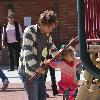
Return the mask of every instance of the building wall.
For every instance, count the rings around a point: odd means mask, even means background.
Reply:
[[[7,17],[8,10],[8,6],[10,2],[13,6],[15,15],[15,19],[20,23],[23,28],[23,31],[25,27],[24,26],[24,17],[27,16],[31,16],[32,18],[32,24],[36,24],[38,20],[40,13],[44,12],[43,11],[48,9],[49,10],[53,10],[58,14],[58,18],[59,22],[58,26],[54,35],[53,34],[55,44],[57,45],[67,43],[71,38],[72,37],[77,35],[77,9],[76,11],[77,7],[76,2],[78,0],[0,0],[0,26],[2,26],[6,21],[7,23],[6,15]],[[0,43],[1,45],[1,40]]]

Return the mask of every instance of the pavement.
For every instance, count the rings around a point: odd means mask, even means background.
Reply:
[[[2,85],[2,81],[0,78],[0,100],[27,100],[27,96],[23,86],[23,84],[18,75],[17,70],[13,71],[9,71],[8,73],[9,66],[7,65],[4,65],[0,66],[1,69],[2,67],[3,71],[8,78],[10,82],[10,83],[6,91],[4,92],[1,91]],[[55,99],[59,100],[63,100],[63,99],[62,95],[58,96],[53,96],[51,86],[51,79],[49,71],[48,72],[46,81],[46,85],[47,93],[48,93],[50,97],[46,99],[49,100],[57,100]],[[56,81],[58,82],[60,79],[61,73],[59,69],[56,69],[55,74],[56,72]]]
[[[8,78],[8,79],[10,82],[8,87],[6,91],[5,92],[1,91],[2,85],[2,81],[0,78],[0,100],[28,100],[27,97],[27,95],[24,89],[24,88],[23,84],[18,75],[18,74],[17,70],[12,71],[8,71],[9,67],[8,65],[0,65],[0,68],[4,70],[3,71]],[[57,96],[53,96],[52,90],[51,87],[51,78],[49,70],[48,72],[46,82],[46,90],[48,91],[46,91],[49,95],[50,97],[45,100],[63,100],[63,96],[61,95]],[[61,74],[60,70],[58,69],[55,70],[56,81],[58,82],[60,80]],[[84,80],[83,75],[82,73],[81,76],[81,80]],[[100,96],[98,97],[99,99],[95,99],[97,100],[100,100],[100,98]]]

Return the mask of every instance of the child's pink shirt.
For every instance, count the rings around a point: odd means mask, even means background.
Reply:
[[[75,59],[73,67],[63,61],[55,62],[53,62],[49,65],[53,68],[60,68],[61,72],[61,79],[59,83],[58,81],[58,85],[64,89],[65,90],[68,88],[75,88],[77,85],[76,70],[76,66],[80,63],[80,60],[79,59]]]

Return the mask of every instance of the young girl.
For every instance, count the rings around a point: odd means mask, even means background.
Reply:
[[[75,58],[74,56],[74,52],[71,48],[67,48],[62,54],[62,60],[53,62],[49,65],[54,68],[55,68],[59,67],[57,68],[60,68],[61,72],[61,79],[58,83],[59,89],[59,93],[61,93],[65,95],[66,99],[67,100],[74,100],[74,98],[75,92],[77,88],[77,84],[76,71],[76,67],[79,63],[80,65],[80,60]]]

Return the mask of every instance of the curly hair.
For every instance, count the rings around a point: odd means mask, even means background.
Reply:
[[[50,25],[55,24],[55,26],[58,22],[57,18],[57,14],[56,14],[51,10],[47,10],[45,11],[41,14],[40,15],[40,19],[39,17],[38,24],[41,25]]]

